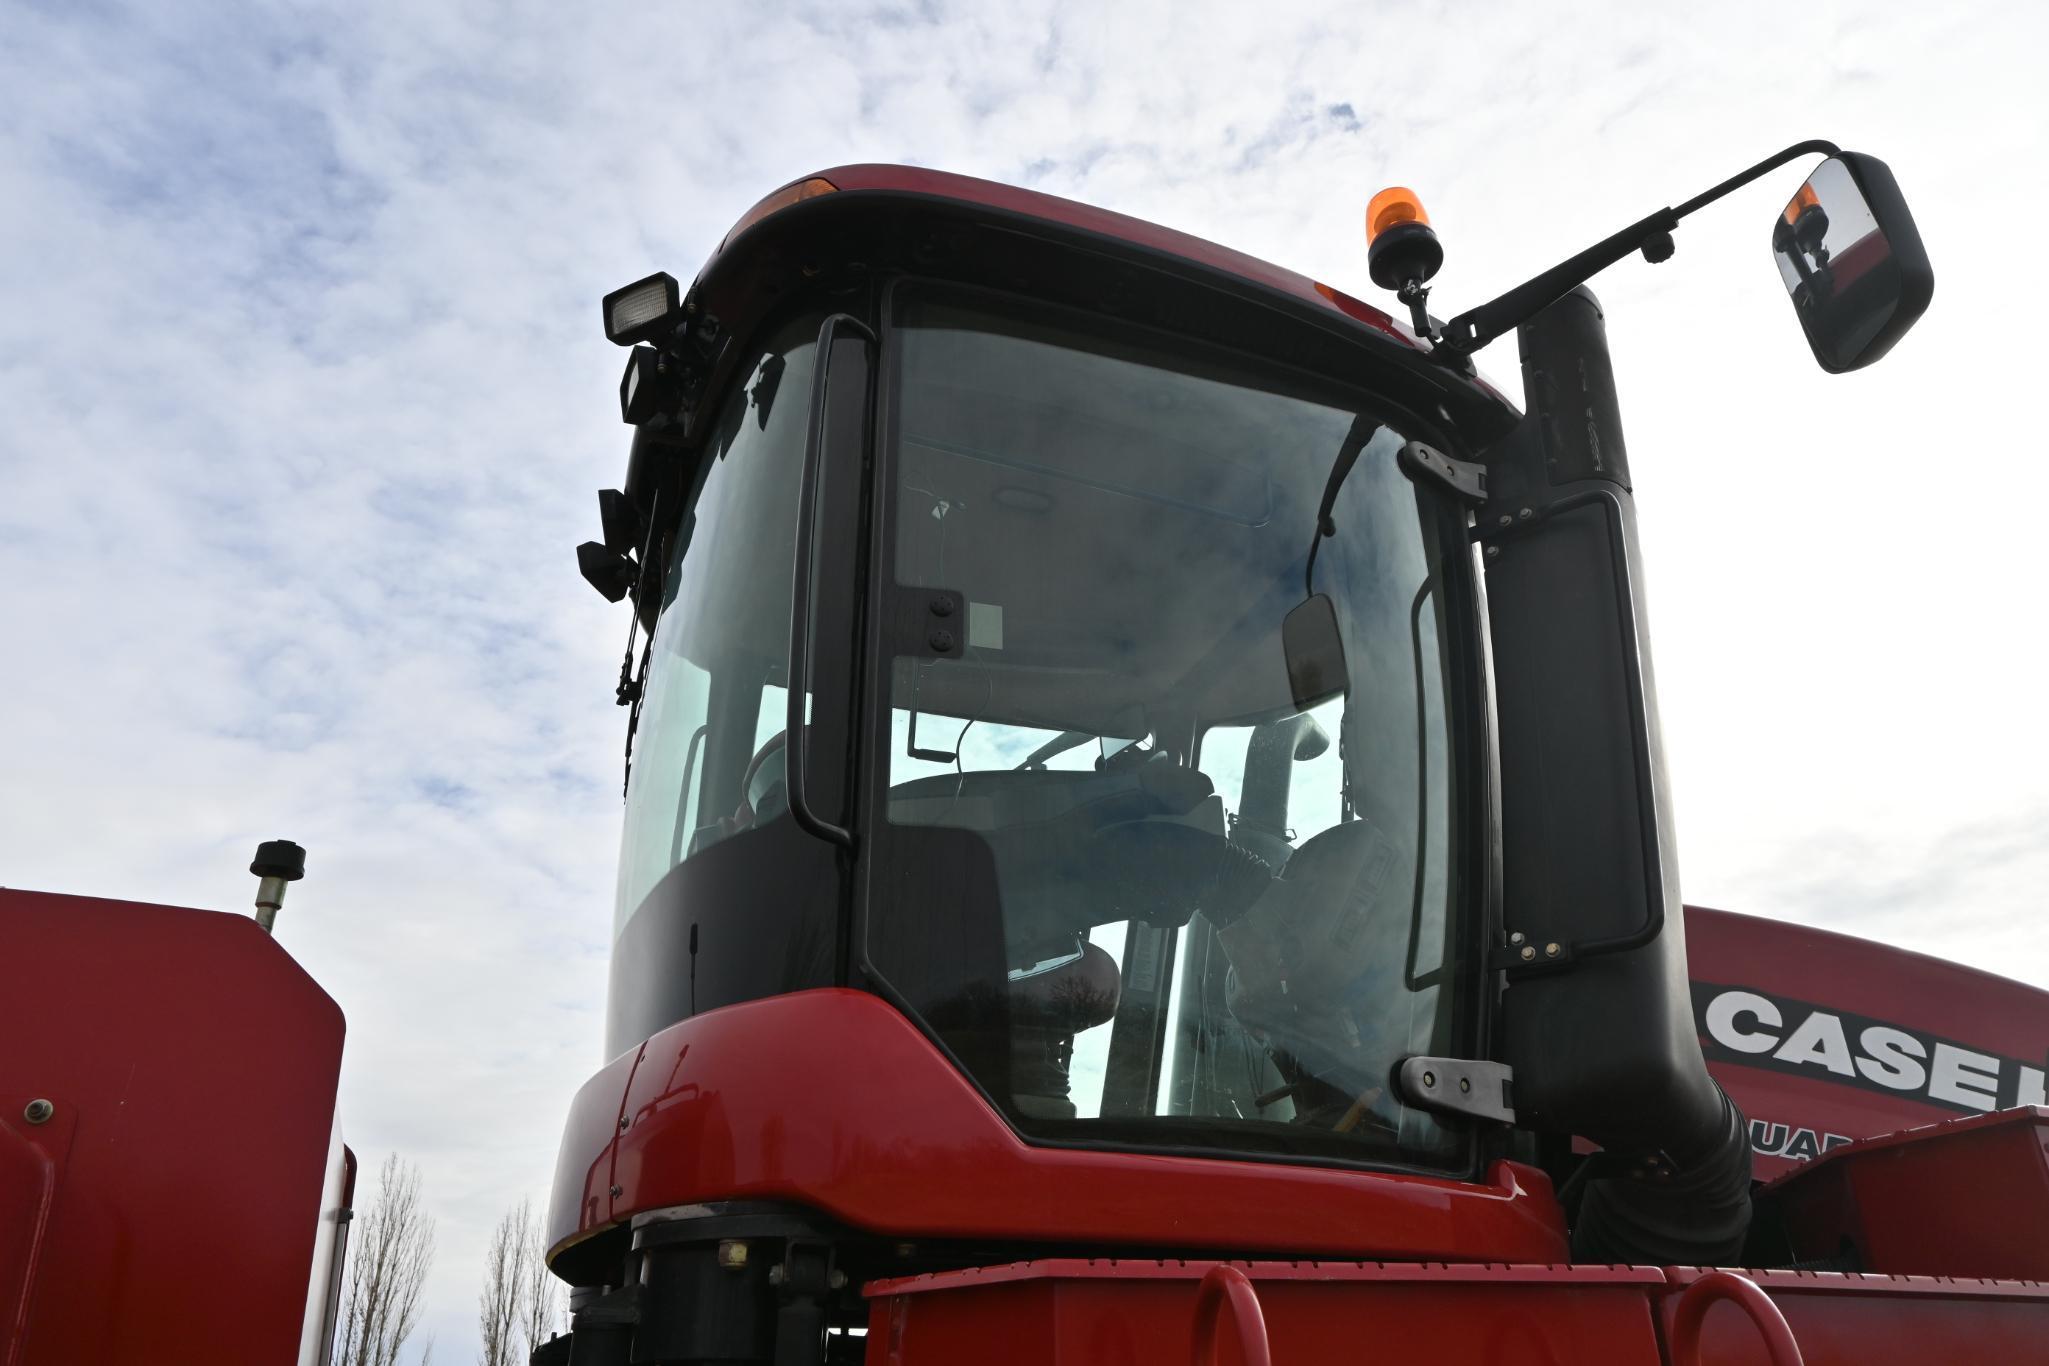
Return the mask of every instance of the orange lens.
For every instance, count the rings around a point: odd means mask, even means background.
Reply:
[[[805,200],[836,191],[838,187],[824,178],[815,177],[781,188],[762,199],[746,212],[729,232],[725,240],[730,241],[758,222],[778,211]]]
[[[1792,224],[1803,210],[1810,207],[1818,207],[1818,197],[1811,184],[1804,184],[1787,206],[1784,213],[1785,222]]]
[[[1413,222],[1428,224],[1429,218],[1418,198],[1410,189],[1396,186],[1382,190],[1371,199],[1366,211],[1366,233],[1369,244],[1382,232],[1398,223]]]

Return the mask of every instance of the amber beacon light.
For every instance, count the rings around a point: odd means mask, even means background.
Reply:
[[[1419,198],[1409,189],[1397,186],[1384,189],[1370,199],[1366,213],[1369,275],[1377,286],[1394,291],[1410,309],[1414,327],[1419,337],[1433,334],[1426,307],[1428,292],[1426,285],[1443,263],[1443,250]]]

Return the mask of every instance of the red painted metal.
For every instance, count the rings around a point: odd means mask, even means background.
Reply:
[[[1037,219],[1173,255],[1202,266],[1221,271],[1341,315],[1416,347],[1414,335],[1387,313],[1278,266],[1194,236],[1139,219],[1059,197],[983,179],[917,167],[883,164],[857,164],[837,167],[800,177],[764,198],[764,203],[805,180],[825,179],[841,193],[896,193],[935,197]],[[743,232],[721,245],[720,254],[746,237]],[[715,254],[701,274],[710,274],[719,259]]]
[[[1273,1361],[1429,1361],[1435,1366],[1526,1366],[1566,1362],[1653,1366],[1939,1366],[1960,1362],[2049,1362],[2049,1286],[2031,1283],[1690,1268],[1051,1259],[870,1283],[867,1366],[936,1366],[970,1360],[995,1366],[1180,1366],[1204,1348],[1194,1317],[1203,1284],[1223,1265],[1241,1274],[1255,1297]]]
[[[243,916],[74,897],[0,890],[0,1041],[0,1294],[0,1361],[30,1366],[194,1360],[272,1366],[297,1360],[312,1271],[343,1039],[342,1013],[277,943]],[[39,1097],[54,1104],[49,1121],[29,1125],[23,1108]]]
[[[807,1206],[863,1229],[895,1235],[1412,1258],[1551,1260],[1566,1255],[1562,1214],[1541,1172],[1498,1162],[1480,1183],[1287,1164],[1041,1147],[1026,1144],[942,1054],[895,1008],[867,992],[825,988],[708,1011],[647,1040],[619,1101],[617,1063],[576,1097],[551,1199],[549,1234],[555,1248],[639,1211],[710,1200],[771,1199]],[[589,1191],[609,1143],[614,1197],[595,1215]]]
[[[1782,1312],[1806,1366],[1952,1366],[1956,1363],[1999,1363],[2003,1366],[2049,1362],[2049,1286],[2029,1282],[1752,1270],[1745,1273]],[[1701,1323],[1700,1360],[1718,1366],[1775,1366],[1769,1349],[1751,1318],[1733,1306],[1712,1307]],[[1703,1268],[1668,1268],[1658,1313],[1669,1340],[1677,1307],[1692,1284],[1717,1273]]]
[[[1273,1362],[1429,1362],[1436,1366],[1536,1366],[1540,1363],[1597,1362],[1605,1366],[1655,1366],[1663,1361],[1653,1321],[1653,1296],[1665,1292],[1665,1276],[1655,1268],[1300,1262],[1238,1262],[1052,1259],[871,1284],[867,1366],[932,1366],[969,1361],[988,1366],[1184,1366],[1201,1346],[1194,1318],[1202,1287],[1222,1264],[1241,1275],[1255,1296]]]
[[[1984,1108],[2042,1101],[2044,1039],[2049,1037],[2049,992],[1960,965],[1841,934],[1799,925],[1689,906],[1686,911],[1689,970],[1696,987],[1741,990],[1883,1023],[1925,1039],[1946,1041],[2002,1060],[1998,1098],[1983,1100]],[[1806,1130],[1816,1151],[1825,1149],[1829,1138],[1858,1139],[1950,1119],[1967,1112],[1915,1090],[1886,1090],[1861,1073],[1840,1076],[1818,1061],[1772,1071],[1770,1054],[1750,1059],[1716,1047],[1703,1029],[1711,1070],[1753,1124],[1753,1136],[1762,1143],[1755,1173],[1766,1180],[1798,1168],[1798,1162],[1772,1152]],[[1774,1031],[1789,1038],[1806,1014],[1804,1010]],[[1846,1038],[1854,1050],[1859,1038],[1852,1028]]]
[[[1961,1119],[1868,1140],[1838,1149],[1772,1184],[1760,1197],[1760,1204],[1785,1230],[1794,1256],[1805,1261],[1838,1255],[1847,1243],[1863,1268],[1875,1272],[2049,1281],[2049,1108],[2031,1108]]]
[[[1801,1351],[1783,1314],[1755,1282],[1734,1272],[1711,1270],[1683,1290],[1673,1311],[1669,1342],[1671,1366],[1703,1366],[1700,1344],[1702,1326],[1708,1311],[1718,1303],[1732,1303],[1750,1318],[1766,1348],[1772,1366],[1804,1366]]]
[[[1251,1281],[1239,1268],[1221,1263],[1205,1273],[1197,1288],[1192,1366],[1219,1366],[1219,1322],[1227,1313],[1241,1366],[1271,1366],[1271,1355],[1262,1311]]]

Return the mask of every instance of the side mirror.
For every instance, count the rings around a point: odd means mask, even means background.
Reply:
[[[1875,157],[1846,151],[1821,163],[1774,223],[1772,243],[1779,269],[1816,360],[1830,374],[1859,369],[1882,357],[1925,311],[1932,296],[1932,270],[1910,212],[1889,168]]]
[[[1301,712],[1348,691],[1349,681],[1342,639],[1333,603],[1327,594],[1317,593],[1296,606],[1283,621],[1282,636],[1292,700]]]

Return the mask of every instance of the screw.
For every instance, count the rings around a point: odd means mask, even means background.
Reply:
[[[738,1240],[725,1240],[718,1243],[717,1256],[718,1265],[723,1268],[732,1269],[744,1268],[748,1259],[748,1247],[746,1243]]]
[[[1551,942],[1546,945],[1545,953],[1547,957],[1557,957],[1561,951],[1561,946],[1555,942]]]
[[[1509,941],[1511,945],[1520,946],[1525,942],[1525,935],[1521,932],[1512,932],[1509,937]]]
[[[617,1199],[623,1195],[623,1189],[620,1185],[614,1184],[609,1187],[609,1193],[612,1198]]]
[[[928,607],[932,615],[942,618],[949,617],[954,609],[952,599],[945,597],[934,597]]]
[[[1498,559],[1500,552],[1500,547],[1492,544],[1486,547],[1485,556],[1489,559]]]
[[[1530,520],[1533,516],[1533,510],[1528,507],[1521,508],[1517,515],[1522,520]]]
[[[30,1124],[39,1125],[48,1121],[54,1113],[54,1105],[48,1099],[37,1098],[28,1103],[23,1112],[25,1120]]]
[[[1425,1070],[1422,1077],[1423,1083],[1426,1088],[1434,1088],[1436,1080],[1434,1072]]]
[[[1526,945],[1521,949],[1520,956],[1524,961],[1530,961],[1534,959],[1535,955],[1535,950],[1533,946]]]
[[[1505,527],[1512,525],[1512,519],[1508,514],[1504,513],[1498,517],[1498,525]]]
[[[618,1127],[620,1131],[624,1131],[630,1127],[632,1121],[630,1116],[622,1114],[618,1121]]]
[[[942,653],[950,652],[953,648],[956,639],[950,631],[942,629],[936,629],[928,636],[928,643],[934,651]]]
[[[1470,1093],[1471,1089],[1471,1083],[1469,1078],[1461,1078],[1459,1084],[1459,1088],[1462,1093]]]

